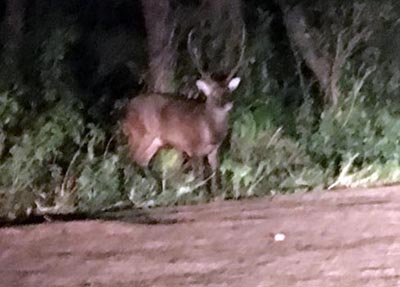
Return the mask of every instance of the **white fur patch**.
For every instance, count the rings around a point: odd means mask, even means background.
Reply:
[[[224,107],[224,111],[226,112],[230,111],[233,107],[233,103],[231,102],[229,102],[225,104]]]
[[[240,77],[236,77],[234,78],[230,81],[228,85],[228,90],[229,88],[230,92],[233,92],[235,90],[236,90],[240,83],[241,79]]]

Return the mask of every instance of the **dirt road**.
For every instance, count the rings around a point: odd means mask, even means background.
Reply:
[[[327,287],[332,286],[361,286],[365,287],[400,286],[400,187],[352,191],[301,194],[237,202],[223,202],[206,205],[152,210],[144,212],[126,212],[115,215],[118,219],[61,222],[4,228],[0,228],[0,286],[37,287],[108,286],[113,287],[152,286],[231,286],[245,287],[272,286],[276,287],[305,286]],[[274,237],[278,233],[285,235],[284,241],[276,241]]]

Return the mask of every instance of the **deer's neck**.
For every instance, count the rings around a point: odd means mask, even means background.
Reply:
[[[218,104],[218,106],[210,104],[206,105],[206,109],[207,117],[213,121],[214,128],[221,132],[225,130],[227,130],[228,127],[229,113],[232,107],[232,103],[227,103],[227,104],[220,106]]]

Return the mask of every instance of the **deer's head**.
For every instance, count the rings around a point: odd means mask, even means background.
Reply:
[[[207,104],[213,106],[222,108],[228,111],[232,108],[233,105],[231,100],[230,95],[239,85],[241,81],[241,78],[235,76],[243,61],[245,48],[245,30],[243,27],[242,34],[242,39],[240,45],[240,54],[239,59],[228,75],[213,75],[209,72],[206,72],[202,67],[198,48],[193,46],[193,37],[194,29],[189,33],[188,40],[188,51],[192,58],[192,60],[201,76],[201,79],[197,80],[196,83],[197,88],[207,97]]]

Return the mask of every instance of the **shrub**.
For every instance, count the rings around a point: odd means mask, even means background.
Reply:
[[[222,163],[221,171],[224,176],[224,185],[226,196],[235,198],[273,193],[279,190],[284,191],[284,190],[291,191],[302,189],[308,189],[322,184],[324,179],[322,170],[314,165],[303,146],[285,134],[282,127],[275,127],[272,123],[272,119],[268,119],[268,113],[265,118],[260,117],[260,111],[256,109],[254,112],[247,112],[241,118],[234,122],[232,134],[230,140],[231,146]]]

